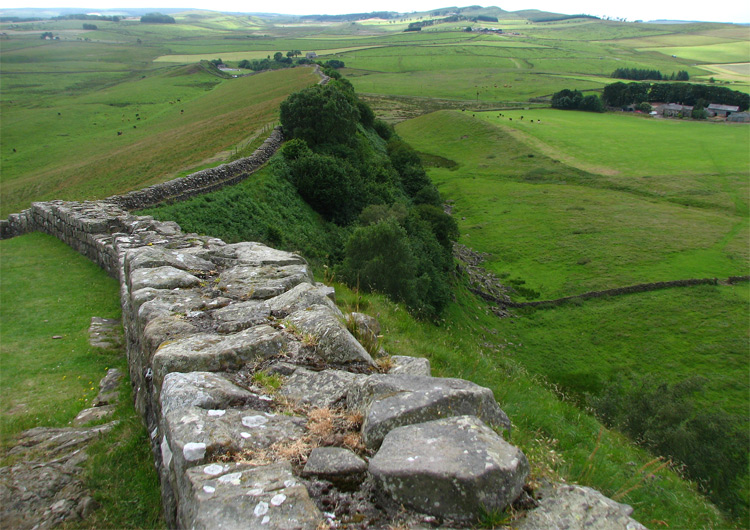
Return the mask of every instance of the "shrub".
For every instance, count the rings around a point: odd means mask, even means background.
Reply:
[[[345,258],[340,269],[343,277],[350,285],[358,285],[366,291],[377,291],[387,294],[395,300],[404,302],[408,307],[415,307],[418,303],[416,292],[416,274],[417,264],[405,229],[395,219],[391,218],[355,229],[345,247]]]

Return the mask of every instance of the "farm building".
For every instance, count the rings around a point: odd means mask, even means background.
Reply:
[[[750,123],[750,113],[746,112],[738,112],[732,114],[728,116],[727,121],[731,122],[744,123]]]
[[[739,107],[735,106],[715,104],[710,104],[706,110],[709,116],[727,117],[733,113],[739,112]]]
[[[670,103],[662,106],[657,109],[660,114],[665,117],[690,116],[694,107],[680,104]]]
[[[316,52],[307,52],[306,55],[306,59],[312,60],[317,58],[318,57]]]

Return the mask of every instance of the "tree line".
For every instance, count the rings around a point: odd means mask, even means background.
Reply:
[[[657,70],[640,69],[632,68],[617,68],[610,77],[629,80],[664,80],[689,81],[689,75],[687,71],[683,70],[676,73],[672,72],[671,76],[664,74]]]
[[[628,83],[618,82],[608,85],[603,89],[602,98],[606,105],[613,107],[623,107],[644,102],[671,102],[694,106],[701,100],[711,103],[738,106],[740,110],[747,110],[750,106],[750,94],[732,90],[728,88],[709,85],[682,83]]]

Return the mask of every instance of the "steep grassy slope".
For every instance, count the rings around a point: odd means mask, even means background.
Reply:
[[[4,172],[2,184],[3,215],[21,209],[34,200],[98,198],[139,188],[171,178],[177,171],[195,166],[218,153],[232,148],[277,119],[278,105],[290,93],[317,82],[310,68],[282,70],[244,78],[221,80],[197,66],[166,68],[141,78],[133,79],[82,95],[50,96],[31,109],[14,104],[3,113],[3,154]]]

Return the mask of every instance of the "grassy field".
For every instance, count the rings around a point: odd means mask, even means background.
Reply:
[[[432,168],[429,173],[445,197],[455,201],[454,213],[460,220],[462,241],[476,249],[493,255],[487,266],[497,273],[515,280],[523,280],[544,299],[645,282],[701,277],[722,277],[745,274],[748,264],[747,189],[738,174],[683,177],[675,165],[671,174],[644,178],[593,175],[565,163],[566,158],[549,156],[513,135],[507,125],[500,126],[495,112],[489,122],[466,112],[444,111],[399,124],[398,131],[419,151],[449,159],[459,164],[452,168]],[[560,112],[563,118],[573,115],[602,119],[597,145],[602,145],[620,129],[609,128],[613,117]],[[557,114],[547,110],[528,112],[524,122],[534,117],[542,122],[525,126],[527,130],[544,131]],[[608,171],[614,155],[604,155],[592,149],[584,162]],[[633,130],[647,131],[652,123],[629,116]],[[724,192],[708,195],[702,191],[711,183]],[[745,153],[735,155],[740,169]],[[561,127],[557,137],[564,141],[564,131]],[[628,160],[639,158],[626,150]],[[706,201],[684,201],[694,196]],[[683,141],[690,145],[689,135],[684,134]],[[728,127],[742,135],[744,129]],[[567,152],[560,146],[554,154]]]
[[[172,178],[175,173],[202,164],[204,160],[241,144],[257,130],[278,120],[278,105],[292,92],[314,83],[317,79],[309,68],[283,70],[242,78],[221,80],[196,65],[190,67],[171,67],[75,96],[50,96],[30,108],[15,101],[3,111],[3,131],[2,156],[4,169],[0,192],[2,196],[2,216],[26,207],[34,200],[99,198],[136,189]]]
[[[748,182],[750,127],[537,109],[562,88],[597,91],[610,82],[614,68],[653,68],[668,73],[686,69],[693,80],[715,79],[732,89],[749,90],[747,28],[720,24],[653,25],[579,19],[535,23],[539,13],[502,14],[497,26],[519,35],[483,35],[462,31],[469,22],[436,24],[417,32],[402,32],[417,15],[390,23],[377,20],[337,23],[184,12],[174,26],[97,22],[98,31],[83,31],[80,21],[50,21],[0,25],[10,38],[0,41],[0,135],[0,217],[38,200],[95,198],[135,189],[226,160],[258,140],[256,135],[277,120],[278,105],[289,93],[318,81],[308,69],[283,70],[240,79],[217,78],[197,60],[220,58],[230,62],[298,49],[345,61],[344,73],[358,90],[382,99],[384,112],[396,121],[435,108],[455,108],[403,122],[397,131],[430,161],[429,174],[453,205],[463,244],[490,254],[487,267],[521,292],[516,299],[545,299],[642,282],[747,274],[750,257],[750,188]],[[636,508],[636,517],[650,527],[731,528],[689,483],[664,470],[649,476],[651,457],[577,407],[622,379],[633,382],[650,375],[672,385],[696,374],[708,379],[698,403],[748,418],[748,284],[670,290],[519,312],[512,318],[498,319],[460,285],[441,323],[414,322],[403,309],[376,296],[363,298],[340,287],[342,302],[381,315],[387,349],[392,353],[428,355],[438,375],[465,377],[490,386],[516,425],[513,438],[531,457],[536,478],[560,477],[592,486]],[[3,350],[3,378],[14,390],[3,394],[3,435],[43,422],[62,426],[74,415],[97,375],[115,360],[82,361],[69,354],[52,368],[38,355],[39,362],[6,364],[6,349],[45,348],[52,330],[37,326],[45,319],[58,326],[79,326],[62,321],[70,307],[87,307],[74,286],[42,283],[53,276],[31,258],[72,268],[73,258],[59,256],[40,235],[0,243]],[[259,239],[325,263],[343,235],[325,224],[281,182],[262,172],[240,186],[149,213],[228,240]],[[124,444],[104,440],[93,459],[88,479],[99,492],[118,491],[113,483],[128,478],[129,451],[149,451],[137,421],[122,409]],[[88,527],[158,526],[147,508],[132,510],[104,492],[100,502],[121,514],[98,516]],[[17,274],[26,269],[58,306],[44,298],[45,312],[28,321],[18,315],[34,287]],[[63,401],[47,409],[33,398],[28,381],[67,386]],[[58,355],[87,347],[78,338],[51,341]],[[41,41],[42,31],[53,31],[61,41]],[[100,274],[95,268],[81,273],[86,282]],[[71,382],[62,370],[87,376]],[[474,107],[524,110],[472,111]]]
[[[3,338],[0,344],[0,382],[4,391],[0,394],[0,445],[5,450],[19,432],[35,426],[64,427],[97,395],[99,381],[113,366],[128,374],[124,351],[97,351],[88,344],[88,328],[92,316],[120,318],[118,283],[95,265],[56,239],[43,234],[31,234],[0,242],[0,332]],[[151,459],[148,436],[132,406],[129,380],[120,385],[121,396],[114,417],[120,424],[90,448],[84,481],[101,507],[77,528],[162,528],[159,484]],[[6,454],[2,459],[2,466],[10,463]]]

